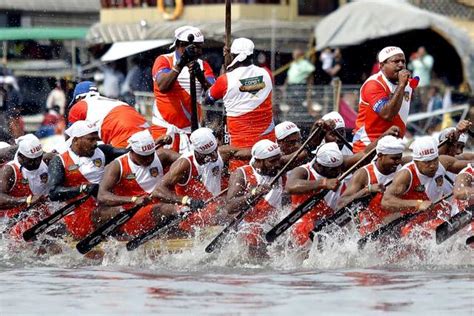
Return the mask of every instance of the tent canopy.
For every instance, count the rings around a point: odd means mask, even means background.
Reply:
[[[0,41],[13,40],[62,40],[85,39],[88,29],[89,28],[81,27],[34,27],[30,28],[20,27],[11,27],[7,28],[0,28]]]
[[[171,44],[173,41],[170,39],[161,39],[157,40],[137,41],[131,41],[117,42],[113,44],[105,54],[101,57],[101,61],[106,62],[113,61],[130,56],[146,51],[156,48]]]
[[[463,79],[470,85],[471,89],[474,88],[474,46],[467,33],[457,27],[446,17],[423,10],[409,4],[404,1],[360,0],[345,5],[322,19],[315,29],[318,50],[328,47],[341,47],[357,45],[367,41],[397,34],[413,30],[429,29],[437,33],[453,46],[460,58],[464,69]]]

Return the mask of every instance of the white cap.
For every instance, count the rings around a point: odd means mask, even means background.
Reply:
[[[233,60],[227,67],[228,69],[238,62],[242,62],[243,61],[249,56],[253,54],[254,48],[254,44],[250,39],[244,38],[238,38],[233,41],[230,49],[230,53],[233,54],[237,55]]]
[[[41,143],[37,137],[32,134],[27,134],[25,135],[20,137],[15,140],[16,144],[18,144],[19,145],[18,152],[22,154],[24,156],[28,158],[33,159],[40,157],[43,153],[43,151]]]
[[[254,144],[251,150],[252,158],[255,159],[265,159],[273,157],[278,155],[282,153],[278,145],[270,140],[264,139],[265,140],[261,140]]]
[[[343,155],[338,146],[336,142],[329,142],[331,143],[326,143],[320,146],[317,150],[316,157],[316,161],[321,165],[327,167],[337,167],[343,164]]]
[[[217,149],[217,141],[211,129],[204,127],[198,129],[191,133],[190,138],[191,143],[193,146],[193,150],[201,154],[209,154],[213,152]]]
[[[300,130],[295,123],[289,121],[285,121],[275,126],[275,133],[277,140],[281,140],[292,134],[298,132],[299,134]]]
[[[98,132],[98,128],[95,123],[93,123],[89,121],[77,121],[71,125],[64,133],[71,137],[71,141],[74,138],[80,137],[97,132]]]
[[[404,56],[404,53],[401,48],[394,46],[389,46],[384,48],[379,52],[378,57],[379,64],[385,61],[391,57],[398,54],[403,54]]]
[[[440,142],[445,141],[448,136],[451,133],[457,130],[456,129],[455,127],[449,127],[451,128],[447,128],[441,131],[438,137],[439,141]],[[461,133],[457,141],[466,144],[467,142],[468,137],[467,134],[463,133]]]
[[[333,111],[326,114],[321,118],[326,121],[328,120],[332,120],[334,121],[336,125],[335,127],[336,129],[341,128],[345,128],[345,123],[343,117],[337,112]]]
[[[150,155],[155,152],[155,143],[153,138],[149,131],[150,130],[144,130],[134,134],[128,139],[128,143],[134,153],[142,156],[146,156]]]
[[[410,148],[413,152],[413,160],[420,161],[430,161],[438,157],[438,152],[437,141],[433,137],[429,136],[424,136],[419,138],[418,138],[411,144]]]
[[[204,41],[204,37],[202,33],[198,28],[191,26],[184,26],[177,28],[175,31],[175,39],[174,43],[170,46],[170,49],[174,48],[176,44],[176,40],[182,41],[184,42],[188,42],[188,37],[191,33],[194,36],[193,43],[203,43]]]
[[[386,155],[397,154],[403,153],[405,147],[403,143],[403,140],[390,135],[387,135],[378,140],[376,148],[377,154],[382,154]]]

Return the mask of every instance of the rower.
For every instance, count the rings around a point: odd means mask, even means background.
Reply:
[[[381,201],[386,185],[392,181],[396,171],[401,168],[402,156],[405,147],[402,140],[393,136],[389,135],[380,139],[377,144],[376,149],[377,154],[376,159],[366,166],[356,171],[348,184],[346,190],[342,195],[337,203],[338,209],[342,208],[355,200],[371,194],[375,195],[371,198],[366,210],[359,212],[360,225],[359,230],[362,235],[372,232],[377,226],[381,224],[383,218],[387,216],[387,212],[381,206]]]
[[[18,149],[13,160],[5,164],[0,170],[0,208],[5,216],[10,218],[17,215],[24,209],[32,205],[45,201],[48,190],[47,182],[48,180],[48,167],[43,161],[43,150],[40,142],[38,138],[32,134],[28,134],[17,138]],[[15,238],[21,239],[22,233],[27,229],[33,226],[41,219],[49,214],[47,207],[43,204],[34,207],[38,211],[33,213],[25,219],[15,224],[10,231],[10,235]]]
[[[439,156],[437,146],[437,142],[432,136],[424,136],[415,140],[410,147],[413,152],[413,161],[404,166],[401,170],[396,173],[392,183],[385,192],[381,204],[383,208],[391,212],[391,216],[387,216],[383,221],[386,223],[396,218],[403,212],[423,212],[401,230],[401,235],[406,236],[416,226],[423,224],[423,228],[430,230],[434,228],[443,221],[437,217],[442,216],[446,217],[450,215],[450,210],[446,210],[439,204],[432,208],[432,203],[440,199],[443,195],[444,189],[443,185],[446,171],[457,173],[467,166],[470,161],[464,161],[445,155]]]
[[[152,136],[149,131],[145,130],[132,135],[128,141],[131,148],[130,152],[116,159],[105,168],[104,176],[99,187],[97,216],[94,217],[94,224],[98,227],[116,215],[121,211],[147,202],[151,202],[144,206],[128,221],[119,229],[128,236],[137,236],[155,227],[162,219],[162,215],[168,215],[174,212],[174,206],[160,203],[157,198],[151,199],[150,195],[163,178],[164,172],[179,156],[176,152],[166,149],[155,150],[155,144]]]
[[[241,224],[245,242],[249,249],[250,255],[255,256],[264,255],[266,247],[264,236],[264,224],[268,224],[268,219],[276,214],[281,207],[281,198],[283,190],[283,182],[280,178],[274,187],[270,188],[268,185],[277,174],[281,165],[281,151],[277,144],[269,140],[259,140],[252,148],[252,158],[249,164],[239,168],[231,174],[227,196],[227,200],[226,209],[229,214],[236,214],[242,209],[247,207],[247,203],[255,197],[264,194],[255,206],[249,209]]]
[[[247,150],[241,150],[228,146],[217,147],[218,142],[210,128],[199,128],[191,134],[190,139],[192,146],[192,151],[184,154],[172,165],[169,171],[164,177],[162,183],[157,187],[155,195],[160,196],[163,200],[182,205],[193,210],[201,209],[205,205],[204,201],[212,198],[218,196],[223,188],[222,181],[222,172],[232,157],[238,157],[244,159],[249,159]],[[209,225],[216,222],[217,208],[221,203],[216,202],[208,205],[202,211],[192,214],[184,221],[180,223],[179,228],[188,232],[192,231],[193,227]]]
[[[474,164],[470,163],[467,167],[460,171],[456,177],[454,187],[453,189],[454,197],[458,202],[458,206],[460,210],[464,209],[466,206],[474,204]]]
[[[70,214],[64,218],[67,230],[75,239],[82,239],[92,232],[95,228],[92,218],[93,212],[96,208],[96,199],[98,188],[104,172],[105,165],[117,157],[127,152],[129,150],[121,149],[116,149],[108,145],[104,145],[96,146],[99,140],[98,129],[96,125],[87,121],[77,121],[66,131],[70,138],[68,141],[68,150],[52,159],[49,166],[49,196],[52,201],[65,201],[70,202],[75,199],[86,194],[93,194],[84,203],[77,207],[73,214]]]
[[[440,143],[446,140],[448,141],[439,147],[439,155],[448,155],[454,157],[458,159],[470,160],[474,159],[474,154],[464,153],[464,149],[468,139],[468,135],[465,133],[470,129],[468,128],[472,125],[471,121],[463,120],[458,123],[456,127],[452,127],[442,130],[438,137]],[[454,174],[451,179],[454,181]]]
[[[354,155],[351,148],[348,147],[340,137],[336,136],[337,133],[345,139],[346,137],[345,122],[342,116],[337,112],[333,111],[326,114],[322,117],[322,121],[333,121],[335,125],[333,130],[327,132],[324,138],[324,142],[328,143],[333,142],[337,143],[344,157],[345,156],[350,156]],[[368,152],[367,150],[364,152]]]

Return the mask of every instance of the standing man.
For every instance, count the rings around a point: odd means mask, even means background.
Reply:
[[[273,88],[271,76],[266,70],[253,64],[254,43],[250,40],[246,38],[238,38],[233,41],[230,51],[232,58],[232,62],[227,68],[228,72],[220,76],[208,92],[206,99],[207,104],[213,104],[217,99],[222,99],[226,110],[227,120],[227,124],[230,136],[230,145],[240,148],[250,148],[257,142],[263,139],[275,141],[274,125],[272,109],[272,92]],[[230,170],[234,170],[238,167],[246,164],[246,161],[236,161],[230,164]]]
[[[366,146],[377,139],[388,129],[394,125],[398,127],[400,131],[399,137],[403,138],[405,134],[407,121],[412,95],[412,89],[409,84],[410,73],[405,66],[406,62],[404,52],[398,47],[390,46],[381,50],[378,55],[378,59],[381,69],[378,73],[369,77],[362,86],[360,92],[359,110],[356,122],[353,151],[355,153],[363,151]]]
[[[410,56],[410,62],[407,67],[413,72],[413,76],[417,76],[420,78],[418,86],[419,89],[417,95],[419,95],[421,99],[420,101],[422,106],[420,109],[422,112],[426,111],[427,103],[428,103],[427,94],[431,82],[432,70],[434,63],[434,58],[428,54],[424,46],[420,46],[417,51]]]
[[[159,127],[159,135],[169,135],[173,137],[172,149],[178,152],[188,149],[189,143],[188,137],[191,132],[191,107],[190,84],[190,71],[195,73],[196,80],[196,95],[200,96],[203,90],[207,90],[215,80],[210,64],[198,58],[202,55],[202,47],[204,40],[204,36],[198,28],[190,26],[184,26],[175,30],[175,40],[173,44],[170,48],[175,48],[174,52],[167,54],[158,56],[155,61],[152,70],[154,86],[155,103],[152,123]],[[192,45],[188,41],[189,34],[194,37]],[[198,105],[198,118],[201,118],[201,110],[199,102]]]

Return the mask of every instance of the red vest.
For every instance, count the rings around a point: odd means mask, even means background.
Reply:
[[[203,183],[199,180],[199,176],[198,171],[193,162],[194,157],[192,155],[186,158],[190,161],[191,170],[188,176],[188,181],[184,184],[179,184],[179,183],[175,185],[175,191],[178,196],[188,196],[195,199],[207,200],[213,197],[213,196],[207,189]]]
[[[23,177],[21,172],[17,165],[13,164],[9,165],[14,169],[15,179],[14,184],[9,193],[10,196],[18,198],[25,197],[32,195],[32,193],[28,183],[28,180]],[[6,210],[2,210],[6,215],[7,217],[11,217],[17,214],[26,207],[26,202],[13,208]]]

